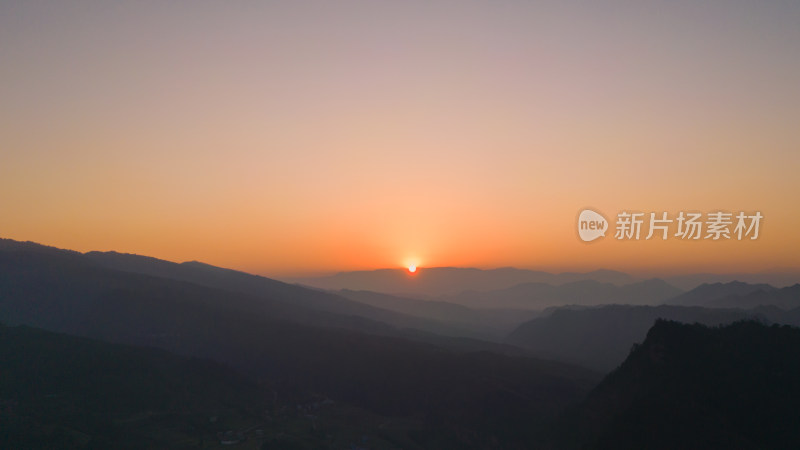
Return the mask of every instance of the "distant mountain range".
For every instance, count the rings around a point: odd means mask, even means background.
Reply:
[[[677,305],[690,305],[717,308],[741,308],[745,309],[771,305],[784,309],[792,309],[800,307],[800,284],[781,288],[776,288],[767,284],[751,284],[736,281],[724,283],[703,284],[690,291],[670,299],[667,303]]]
[[[369,271],[344,272],[332,276],[313,278],[297,278],[286,281],[328,290],[350,290],[371,291],[415,297],[432,297],[458,294],[465,291],[488,291],[502,289],[525,283],[544,283],[556,285],[577,281],[589,280],[620,285],[631,283],[634,279],[625,273],[608,270],[601,270],[584,273],[566,273],[554,274],[546,272],[509,268],[485,270],[469,268],[434,267],[430,268],[418,268],[414,275],[403,269],[384,269]]]
[[[648,280],[611,270],[599,270],[582,273],[575,272],[555,273],[512,268],[504,268],[484,270],[471,268],[433,267],[429,268],[418,268],[416,273],[410,274],[406,269],[383,269],[368,271],[344,272],[329,276],[285,279],[288,282],[333,291],[343,290],[370,291],[415,298],[437,298],[458,295],[466,291],[479,292],[499,291],[524,284],[544,284],[559,286],[573,282],[592,281],[620,286]],[[790,286],[800,282],[800,269],[774,272],[734,274],[697,274],[659,277],[663,282],[682,291],[691,290],[704,283],[725,283],[736,281],[758,284],[768,284],[779,287]]]
[[[539,283],[525,283],[502,289],[490,291],[466,291],[459,294],[439,297],[438,300],[478,308],[510,308],[536,310],[542,310],[551,306],[619,304],[656,305],[683,292],[660,279],[652,279],[623,285],[619,285],[591,280],[574,281],[558,285]]]
[[[754,273],[735,273],[723,274],[705,273],[689,274],[663,277],[663,279],[672,285],[684,290],[690,290],[702,284],[728,283],[737,281],[752,284],[767,284],[777,287],[785,287],[794,285],[800,281],[800,269],[778,269],[769,271]]]
[[[490,291],[469,291],[423,300],[376,292],[343,290],[331,292],[349,299],[406,314],[420,314],[431,319],[468,323],[475,326],[482,324],[493,330],[502,329],[503,318],[507,318],[506,324],[514,324],[514,317],[527,316],[532,319],[532,314],[552,307],[569,306],[594,306],[614,304],[657,306],[663,304],[679,306],[700,306],[710,308],[729,308],[750,309],[762,306],[774,306],[786,310],[800,307],[800,285],[778,288],[764,284],[751,284],[739,282],[703,284],[686,293],[658,278],[622,285],[587,280],[571,282],[560,285],[541,283],[525,283],[507,288]]]
[[[760,290],[765,291],[773,291],[777,289],[767,284],[752,284],[736,281],[725,283],[704,283],[685,293],[669,300],[668,304],[701,306],[725,297],[746,295]]]

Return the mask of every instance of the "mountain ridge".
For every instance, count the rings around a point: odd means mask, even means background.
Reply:
[[[639,448],[656,449],[793,449],[800,445],[800,430],[796,426],[800,416],[796,401],[800,396],[800,386],[795,382],[800,375],[800,329],[788,326],[766,325],[757,322],[743,321],[717,327],[658,320],[648,332],[643,343],[634,347],[623,363],[588,394],[587,398],[563,415],[557,424],[548,448],[566,450],[582,448],[598,449]]]

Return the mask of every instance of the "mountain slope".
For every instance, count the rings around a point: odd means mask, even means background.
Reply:
[[[0,302],[14,302],[18,307],[6,308],[6,313],[28,314],[35,325],[63,331],[69,331],[47,323],[51,320],[58,321],[61,316],[76,315],[95,306],[99,296],[126,289],[131,286],[137,290],[149,290],[166,293],[173,298],[186,297],[202,299],[202,303],[318,326],[330,326],[370,332],[395,333],[391,328],[412,329],[452,336],[470,336],[469,330],[451,327],[441,322],[386,310],[346,299],[342,297],[239,272],[198,263],[177,264],[148,257],[115,253],[93,253],[83,254],[30,243],[2,240],[0,244],[0,282],[7,289]],[[51,301],[67,297],[75,302],[70,311],[60,311]],[[36,311],[37,302],[54,306],[51,316]],[[3,318],[10,323],[29,323],[12,315]]]
[[[222,268],[194,261],[179,264],[144,256],[111,252],[88,252],[86,257],[104,267],[126,272],[148,275],[191,283],[241,294],[268,301],[279,300],[284,303],[312,310],[348,316],[357,316],[385,323],[400,328],[416,328],[426,331],[449,335],[461,335],[472,336],[469,330],[453,328],[436,321],[408,314],[402,314],[349,300],[339,295],[289,284],[263,277],[229,269]]]
[[[124,310],[127,319],[135,320],[139,310],[152,314],[157,311],[165,318],[173,317],[178,309],[195,306],[198,310],[216,310],[255,314],[265,318],[287,320],[321,326],[358,329],[364,331],[392,333],[392,328],[384,324],[355,316],[338,315],[299,306],[283,300],[278,296],[256,297],[169,279],[118,271],[99,266],[80,253],[55,249],[34,244],[10,244],[6,241],[0,251],[0,320],[10,324],[28,324],[58,331],[73,332],[77,329],[88,330],[105,325],[94,318],[97,314],[122,315]]]
[[[753,322],[741,322],[718,328],[658,321],[648,333],[645,342],[633,350],[623,364],[590,393],[586,400],[563,417],[558,426],[552,448],[612,449],[629,448],[668,449],[792,449],[800,447],[800,411],[797,407],[800,394],[800,329],[784,326],[767,326]]]

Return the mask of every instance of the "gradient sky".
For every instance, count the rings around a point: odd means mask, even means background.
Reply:
[[[0,3],[0,236],[79,250],[118,250],[178,261],[197,260],[273,276],[399,266],[511,266],[555,270],[610,268],[636,272],[755,271],[798,266],[800,165],[800,2],[794,1],[371,1],[139,1],[133,2],[8,0]],[[765,218],[758,241],[698,242],[619,242],[608,238],[589,244],[578,241],[574,225],[578,211],[590,205],[610,217],[621,211],[761,211]]]

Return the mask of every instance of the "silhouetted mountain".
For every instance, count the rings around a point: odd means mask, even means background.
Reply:
[[[259,276],[197,262],[174,263],[144,256],[111,252],[88,252],[86,257],[104,267],[121,271],[177,280],[247,295],[253,298],[271,301],[279,300],[283,303],[295,306],[300,306],[309,310],[326,312],[348,316],[356,316],[381,322],[400,328],[416,328],[424,331],[453,336],[481,336],[480,333],[473,333],[468,329],[449,326],[443,323],[423,318],[419,315],[399,313],[349,300],[341,296],[313,289],[308,289]]]
[[[353,315],[340,315],[301,306],[292,298],[286,302],[281,295],[252,296],[175,280],[113,270],[96,264],[93,259],[76,252],[59,250],[30,243],[15,243],[5,240],[0,248],[0,284],[4,289],[0,301],[0,319],[9,324],[28,324],[58,331],[71,332],[77,327],[83,329],[103,325],[92,323],[92,315],[104,309],[140,307],[150,302],[154,310],[176,308],[197,304],[201,308],[256,314],[265,318],[286,320],[315,325],[381,333],[395,333],[394,329],[384,323]],[[332,302],[349,303],[362,310],[388,314],[389,320],[403,316],[388,311],[384,311],[331,295]],[[308,291],[312,298],[321,293]],[[141,297],[140,303],[132,301]]]
[[[440,300],[476,308],[512,308],[534,310],[542,310],[551,306],[617,304],[651,305],[659,304],[664,300],[678,295],[681,291],[658,278],[620,286],[591,280],[576,281],[557,286],[544,283],[526,283],[504,289],[485,292],[467,291],[456,295],[439,297]]]
[[[767,284],[750,284],[738,281],[726,283],[703,284],[687,292],[668,300],[666,304],[702,306],[713,308],[734,308],[749,309],[761,306],[774,306],[786,310],[800,307],[800,284],[796,284],[782,288],[776,288]]]
[[[428,297],[457,294],[466,290],[483,291],[502,289],[525,283],[545,283],[557,285],[575,281],[588,280],[616,284],[624,284],[632,282],[632,278],[624,273],[607,270],[601,270],[584,273],[571,273],[553,274],[545,272],[508,268],[485,270],[469,268],[434,267],[432,268],[419,268],[414,275],[403,269],[385,269],[370,271],[343,272],[332,276],[315,278],[302,278],[291,280],[296,283],[328,290],[359,290],[418,297]]]
[[[426,318],[449,324],[469,330],[464,332],[465,335],[479,335],[489,339],[502,339],[512,330],[524,322],[537,316],[538,312],[527,310],[501,309],[474,309],[452,303],[440,301],[414,299],[367,291],[359,291],[343,290],[336,293],[346,298],[384,309]]]
[[[796,285],[777,289],[771,287],[768,289],[759,289],[744,295],[733,295],[716,299],[707,303],[708,307],[736,308],[753,308],[761,306],[774,306],[786,310],[800,307],[800,284],[794,284]]]
[[[277,297],[258,297],[182,281],[110,269],[81,254],[22,244],[4,243],[0,252],[0,321],[10,324],[26,324],[112,342],[159,347],[179,354],[207,358],[229,365],[249,376],[281,382],[290,381],[308,391],[324,393],[335,400],[365,408],[375,414],[418,420],[422,425],[414,445],[430,448],[460,446],[485,447],[494,441],[525,448],[551,416],[571,402],[577,401],[599,377],[596,373],[565,364],[474,350],[468,341],[444,339],[416,339],[380,322],[301,307]]]
[[[690,274],[674,276],[664,277],[665,281],[684,290],[691,290],[702,284],[728,283],[736,281],[743,282],[750,284],[767,284],[772,286],[781,287],[791,286],[800,280],[800,269],[778,269],[757,273],[714,274],[710,273]]]
[[[710,309],[697,307],[608,305],[600,307],[576,309],[572,308],[556,308],[547,315],[532,320],[522,325],[507,337],[507,343],[528,349],[536,355],[570,362],[603,371],[609,371],[622,362],[633,344],[642,341],[655,320],[660,318],[689,323],[699,323],[711,325],[725,324],[744,319],[753,318],[765,320],[764,316],[753,311]]]
[[[486,334],[437,321],[378,308],[328,293],[284,283],[266,278],[195,262],[179,264],[138,255],[91,252],[86,254],[33,244],[0,239],[0,263],[9,266],[9,275],[14,273],[15,254],[24,259],[37,258],[42,265],[63,264],[64,273],[80,273],[88,277],[69,281],[62,277],[56,279],[63,283],[66,290],[62,293],[86,299],[89,292],[112,288],[115,283],[124,283],[143,288],[154,285],[175,290],[187,289],[227,307],[315,325],[336,327],[383,333],[395,333],[387,325],[400,329],[409,329],[455,337],[462,336],[485,339]],[[28,280],[28,286],[35,290],[38,282],[31,277],[37,272],[28,271],[20,280]],[[25,304],[16,311],[20,314],[32,305]],[[45,326],[38,317],[36,324]],[[414,331],[413,336],[425,335]],[[90,280],[102,280],[96,283]]]
[[[722,283],[702,284],[691,290],[666,301],[667,304],[689,306],[709,306],[716,300],[732,296],[737,296],[746,295],[758,291],[768,292],[777,289],[769,285],[763,284],[751,284],[738,281],[733,281],[726,283]]]
[[[585,401],[565,415],[558,424],[551,449],[793,449],[800,448],[800,410],[797,406],[800,396],[800,329],[784,326],[767,326],[754,322],[740,322],[720,328],[657,321],[641,345],[635,347],[623,364],[590,393]]]

